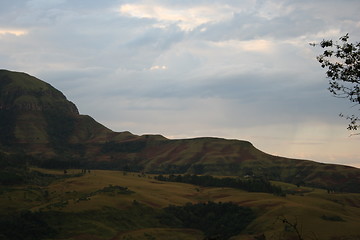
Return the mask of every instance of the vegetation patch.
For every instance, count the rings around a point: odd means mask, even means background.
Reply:
[[[176,182],[187,183],[207,187],[228,187],[240,189],[250,192],[258,192],[271,193],[275,195],[281,196],[285,196],[286,194],[280,187],[272,185],[269,181],[262,179],[255,179],[243,180],[236,178],[224,177],[226,178],[218,178],[208,175],[204,176],[194,175],[190,175],[171,175],[167,176],[159,175],[154,178],[160,181]]]
[[[38,240],[55,236],[56,232],[54,228],[50,227],[45,219],[45,214],[40,212],[33,213],[29,211],[24,211],[26,212],[17,213],[9,215],[0,215],[0,239],[16,240],[20,239],[25,240]]]
[[[155,209],[136,202],[134,202],[131,206],[126,209],[120,210],[115,208],[105,207],[98,210],[84,211],[75,213],[73,212],[53,211],[47,212],[45,218],[49,225],[54,227],[58,233],[56,237],[58,238],[65,239],[75,236],[89,234],[90,235],[107,239],[111,239],[119,233],[147,228],[157,228],[166,227],[165,224],[160,223],[158,216],[162,213],[162,209]]]
[[[126,187],[118,186],[116,185],[114,186],[110,184],[108,187],[104,187],[104,188],[95,192],[94,193],[94,194],[103,193],[107,193],[124,194],[129,194],[134,193],[134,192],[130,190]]]
[[[24,154],[11,154],[5,153],[0,151],[0,185],[7,186],[23,184],[32,184],[42,186],[48,185],[56,180],[68,178],[84,176],[82,173],[76,174],[52,174],[31,170],[28,166],[29,163],[39,163],[38,160],[31,156]]]
[[[127,187],[118,186],[114,186],[110,184],[108,187],[104,187],[104,188],[84,195],[80,197],[77,201],[83,201],[90,200],[91,197],[96,195],[99,194],[106,194],[114,196],[114,195],[119,194],[130,194],[135,193],[127,188]]]
[[[175,226],[180,225],[185,228],[192,228],[200,230],[206,235],[207,239],[228,239],[233,236],[240,234],[251,221],[255,219],[255,215],[251,209],[247,207],[242,207],[230,202],[226,203],[221,203],[209,202],[207,203],[201,203],[195,204],[189,203],[184,206],[170,206],[164,209],[166,214],[161,219],[164,223]]]
[[[345,222],[345,220],[339,216],[335,215],[330,216],[324,215],[323,215],[320,217],[324,220],[329,221],[341,222]]]

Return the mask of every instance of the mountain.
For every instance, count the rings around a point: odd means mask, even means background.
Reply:
[[[80,115],[76,106],[72,102],[68,101],[62,93],[47,83],[25,73],[13,72],[5,70],[0,70],[0,143],[5,146],[18,147],[35,154],[39,153],[50,156],[67,150],[68,144],[72,144],[94,142],[100,143],[106,141],[108,137],[114,134],[111,130],[103,126],[90,117],[85,115]]]
[[[0,70],[0,148],[4,153],[21,152],[33,157],[32,163],[43,167],[58,168],[94,168],[149,172],[156,173],[183,173],[246,176],[251,178],[264,177],[268,179],[341,191],[360,192],[360,169],[339,165],[318,163],[313,161],[292,159],[269,155],[255,148],[250,142],[207,137],[203,138],[171,140],[159,135],[147,135],[139,136],[126,132],[115,132],[102,125],[89,116],[79,114],[78,108],[59,91],[47,83],[25,73]]]

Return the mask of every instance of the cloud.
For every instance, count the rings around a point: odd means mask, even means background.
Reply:
[[[272,20],[275,18],[277,18],[289,15],[293,13],[296,9],[293,5],[286,5],[287,1],[262,1],[257,11],[257,16],[258,16],[267,20]]]
[[[234,50],[241,50],[245,51],[254,52],[271,53],[274,47],[274,45],[270,40],[262,39],[256,39],[252,40],[244,41],[235,40],[231,40],[215,42],[213,44],[214,46],[222,48],[226,48]]]
[[[218,4],[204,5],[189,7],[171,7],[159,5],[151,3],[144,3],[140,4],[124,4],[120,6],[119,11],[123,15],[140,18],[145,18],[154,19],[160,22],[153,26],[162,28],[169,24],[175,24],[179,26],[183,31],[190,31],[199,26],[203,24],[210,23],[218,22],[226,20],[232,17],[233,12],[232,8],[226,5]]]
[[[153,66],[149,69],[152,70],[165,70],[168,68],[164,65],[160,66],[158,65],[154,65],[156,66]]]
[[[20,36],[28,34],[28,31],[27,30],[17,29],[1,29],[0,27],[0,38],[1,36],[1,35],[5,35],[9,34],[11,35]]]

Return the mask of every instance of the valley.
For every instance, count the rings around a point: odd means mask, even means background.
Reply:
[[[319,239],[358,239],[360,232],[359,226],[360,218],[360,194],[352,193],[329,193],[325,190],[305,187],[298,187],[294,185],[278,182],[271,183],[293,192],[282,197],[267,193],[247,192],[242,190],[229,188],[203,187],[189,184],[159,181],[154,179],[156,175],[131,172],[102,170],[92,170],[83,174],[79,169],[67,170],[67,177],[58,179],[45,186],[37,185],[22,185],[1,187],[0,204],[2,213],[10,214],[28,211],[32,213],[41,213],[49,228],[55,233],[45,239],[168,239],[203,239],[205,234],[197,229],[184,228],[180,226],[168,226],[158,219],[168,205],[182,206],[189,203],[194,204],[212,202],[220,203],[231,202],[237,205],[250,208],[256,216],[242,232],[230,239],[254,239],[263,235],[268,239],[288,239],[295,236],[294,231],[284,224],[281,219],[285,218],[293,223],[297,223],[304,239],[310,239],[315,236]],[[62,171],[35,168],[30,170],[46,174],[56,175],[62,177],[66,174]]]

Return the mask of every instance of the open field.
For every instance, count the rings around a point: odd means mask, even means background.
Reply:
[[[232,202],[242,206],[250,207],[256,214],[256,219],[238,236],[231,239],[251,239],[264,233],[267,239],[285,239],[294,232],[280,220],[284,217],[292,223],[296,223],[304,239],[360,239],[360,194],[351,194],[329,193],[325,190],[302,187],[298,188],[294,185],[277,182],[272,183],[281,186],[285,189],[293,190],[294,194],[287,194],[286,198],[264,193],[251,193],[236,189],[201,187],[188,184],[168,182],[162,182],[155,180],[153,175],[116,171],[94,170],[79,177],[70,177],[57,180],[46,186],[31,186],[1,187],[0,194],[0,201],[1,213],[5,214],[25,210],[44,213],[48,224],[56,228],[60,234],[56,235],[55,239],[203,239],[201,231],[190,229],[183,229],[166,227],[157,217],[161,213],[162,209],[170,205],[183,205],[189,202],[193,203],[210,201],[219,202]],[[64,175],[63,171],[35,169],[44,173]],[[68,170],[68,175],[81,173],[81,170]]]

